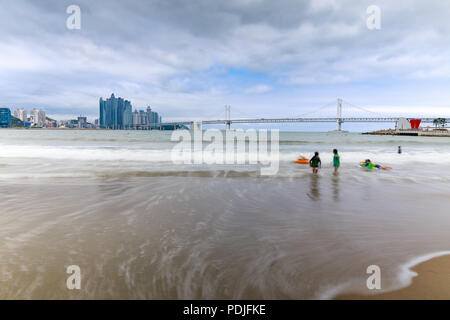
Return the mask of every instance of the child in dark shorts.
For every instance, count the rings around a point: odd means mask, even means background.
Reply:
[[[321,162],[318,151],[314,153],[316,154],[311,158],[309,163],[313,173],[316,174],[318,173],[318,168],[321,167]]]

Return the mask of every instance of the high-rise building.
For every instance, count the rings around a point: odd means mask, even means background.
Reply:
[[[133,118],[132,116],[133,122],[133,126],[146,125],[148,125],[157,124],[161,122],[161,118],[158,114],[157,112],[153,112],[149,106],[146,111],[142,110],[135,110],[133,113]]]
[[[0,127],[2,128],[6,128],[11,126],[11,112],[9,108],[3,107],[1,108],[0,109]]]
[[[13,115],[20,120],[25,123],[26,121],[27,123],[27,111],[25,109],[21,108],[19,109],[14,110]]]
[[[136,110],[132,112],[132,120],[133,126],[139,125],[140,123],[140,116],[138,111]]]
[[[131,102],[120,97],[116,98],[113,93],[110,98],[104,100],[100,97],[99,103],[100,115],[99,120],[101,128],[116,129],[130,129],[133,123],[132,114],[132,107]]]
[[[152,111],[151,107],[149,105],[147,108],[148,123],[151,124],[157,124],[162,122],[162,119],[157,112]]]
[[[30,111],[30,120],[31,124],[37,126],[42,127],[45,125],[46,115],[44,110],[40,109],[35,109],[35,108]]]
[[[148,123],[148,118],[147,114],[144,110],[140,110],[139,113],[140,124],[145,125],[149,124]]]

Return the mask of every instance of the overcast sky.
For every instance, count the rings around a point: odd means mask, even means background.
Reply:
[[[14,109],[40,107],[56,119],[71,118],[80,114],[98,118],[98,100],[113,93],[130,100],[134,108],[142,109],[149,105],[161,113],[165,120],[224,117],[224,104],[232,105],[232,117],[256,116],[265,117],[298,116],[328,104],[331,116],[333,101],[340,97],[351,103],[377,112],[395,115],[450,115],[450,1],[407,1],[293,0],[160,0],[94,1],[0,0],[0,104]],[[68,30],[66,8],[73,3],[81,7],[81,30]],[[378,5],[381,10],[381,30],[369,30],[366,25],[368,5]]]

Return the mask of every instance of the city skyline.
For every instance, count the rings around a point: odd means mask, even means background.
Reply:
[[[98,124],[100,128],[113,129],[131,129],[137,126],[155,123],[160,123],[162,118],[157,112],[152,111],[151,107],[148,105],[146,111],[135,109],[134,112],[130,101],[121,97],[115,97],[113,92],[110,97],[105,100],[101,97],[99,100],[99,113]]]
[[[113,92],[110,97],[105,100],[100,96],[99,103],[98,116],[91,119],[85,116],[80,115],[74,119],[74,115],[68,117],[71,119],[53,119],[46,114],[45,110],[35,108],[31,109],[29,115],[26,108],[13,108],[6,106],[0,107],[1,118],[0,127],[10,127],[14,118],[23,124],[19,126],[52,127],[83,128],[125,129],[134,129],[138,126],[161,123],[162,119],[158,112],[152,111],[151,107],[147,105],[146,110],[135,108],[134,111],[130,101],[121,97],[116,97]]]
[[[288,1],[274,2],[259,0],[235,1],[217,4],[201,1],[192,2],[172,1],[163,6],[157,2],[130,1],[126,4],[116,1],[94,3],[82,0],[77,3],[81,10],[82,22],[79,30],[66,29],[68,1],[39,3],[18,0],[0,13],[1,28],[0,85],[4,88],[0,104],[12,107],[43,108],[56,119],[63,119],[79,113],[93,120],[98,112],[98,98],[114,91],[118,96],[131,97],[136,105],[145,106],[150,102],[164,112],[166,120],[203,118],[227,104],[232,106],[235,114],[243,113],[259,117],[292,116],[308,112],[337,97],[341,97],[375,111],[407,116],[419,114],[441,117],[450,114],[448,46],[450,23],[446,17],[450,4],[433,1],[426,4],[412,0],[401,3],[379,1],[382,22],[380,30],[369,30],[366,25],[368,2],[355,3],[348,1],[321,0],[296,2]],[[130,22],[126,24],[112,23],[120,18]]]
[[[28,107],[30,108],[5,105],[0,105],[1,108],[7,108],[11,110],[11,115],[22,121],[28,121],[23,118],[29,119],[32,111],[36,110],[37,111],[41,110],[44,111],[44,115],[48,117],[58,121],[62,121],[71,119],[75,117],[86,117],[90,123],[100,119],[100,114],[97,105],[97,115],[87,116],[84,114],[67,114],[63,116],[54,116],[45,112],[46,108]],[[137,112],[150,108],[148,104],[144,107],[137,107],[132,110],[132,113]],[[30,114],[28,114],[28,110],[30,110]],[[131,101],[126,100],[129,102]]]

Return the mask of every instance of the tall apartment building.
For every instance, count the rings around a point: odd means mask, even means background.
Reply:
[[[44,110],[40,109],[35,109],[35,108],[30,111],[30,120],[31,124],[36,126],[43,127],[45,124],[46,118],[46,114]]]
[[[153,112],[149,105],[147,108],[147,113],[148,123],[151,124],[161,123],[162,122],[162,118],[163,117],[159,116],[158,112]]]
[[[133,113],[133,118],[132,116],[133,122],[133,126],[152,124],[162,123],[161,122],[162,119],[157,112],[153,112],[151,108],[148,106],[146,111],[142,110],[135,110]]]
[[[131,102],[120,97],[116,98],[113,93],[110,98],[104,100],[100,97],[99,104],[100,113],[99,122],[101,128],[114,129],[127,129],[131,128],[133,123],[132,114],[132,107]]]
[[[11,112],[9,108],[3,107],[1,108],[0,109],[0,128],[6,128],[11,126]]]
[[[25,109],[22,108],[14,110],[13,115],[24,123],[28,121],[27,116],[27,111]]]

